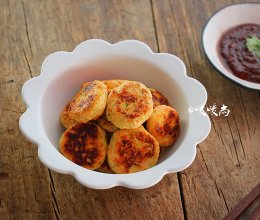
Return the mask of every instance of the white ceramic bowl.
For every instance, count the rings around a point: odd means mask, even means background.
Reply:
[[[233,74],[230,69],[227,68],[221,61],[220,56],[218,52],[218,43],[223,33],[224,33],[229,29],[238,25],[250,23],[259,24],[260,26],[260,4],[254,3],[244,3],[242,4],[238,4],[227,6],[214,13],[207,23],[203,31],[202,38],[202,43],[206,54],[208,58],[214,67],[221,73],[233,81],[247,88],[255,89],[260,91],[260,84],[251,82],[241,79]]]
[[[196,154],[196,144],[200,143],[208,134],[210,130],[210,121],[208,117],[198,112],[188,113],[189,107],[204,106],[207,99],[207,94],[205,88],[196,80],[187,76],[184,63],[177,57],[173,55],[162,53],[155,53],[145,44],[141,42],[133,40],[122,41],[115,44],[111,44],[102,40],[93,39],[85,41],[79,45],[71,52],[57,52],[50,55],[43,62],[40,75],[29,80],[25,83],[22,89],[22,97],[27,106],[27,110],[21,117],[19,123],[21,132],[30,140],[38,145],[38,155],[43,164],[56,172],[73,175],[80,183],[88,187],[98,189],[110,188],[116,186],[124,186],[130,188],[147,188],[159,182],[165,174],[181,171],[190,165],[194,159]],[[82,82],[97,79],[119,79],[119,78],[139,81],[150,87],[156,88],[164,94],[180,114],[181,124],[181,134],[174,146],[169,148],[160,158],[157,166],[147,170],[130,174],[107,174],[89,170],[77,165],[66,158],[59,152],[59,138],[64,130],[59,121],[59,116],[65,105],[73,96],[80,87]],[[92,74],[85,70],[90,67],[96,66],[101,67],[107,72],[96,74]]]

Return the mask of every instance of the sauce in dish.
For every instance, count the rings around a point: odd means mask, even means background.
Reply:
[[[219,45],[220,53],[225,63],[230,68],[234,75],[240,78],[251,82],[260,83],[260,59],[254,51],[249,51],[247,44],[247,40],[253,36],[259,39],[260,37],[260,25],[252,24],[244,24],[235,27],[225,32],[220,40]]]

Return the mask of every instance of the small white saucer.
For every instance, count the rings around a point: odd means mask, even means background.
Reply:
[[[219,10],[213,14],[206,24],[203,31],[202,36],[202,42],[204,50],[208,58],[211,63],[219,72],[233,81],[247,88],[255,89],[256,90],[260,90],[260,84],[251,82],[241,79],[236,76],[222,63],[218,53],[218,42],[224,32],[233,27],[243,24],[252,23],[256,24],[260,24],[260,4],[256,3],[244,3],[242,4],[238,4],[227,6]]]

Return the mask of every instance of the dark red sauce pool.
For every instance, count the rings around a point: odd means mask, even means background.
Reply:
[[[250,36],[254,35],[260,38],[260,25],[252,24],[245,24],[243,25],[237,26],[231,29],[224,33],[219,43],[220,49],[220,53],[223,58],[225,63],[226,63],[233,73],[233,74],[242,79],[256,83],[260,83],[260,58],[255,55],[254,52],[250,52],[247,48],[246,43],[246,39]]]

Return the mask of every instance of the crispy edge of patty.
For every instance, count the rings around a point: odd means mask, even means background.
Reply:
[[[111,169],[107,161],[107,159],[105,159],[105,160],[102,164],[98,169],[95,170],[102,173],[114,174],[113,170]]]
[[[69,108],[71,101],[69,101],[64,108],[60,115],[60,121],[61,123],[66,129],[78,123],[78,122],[73,119],[70,118],[68,113],[69,109]],[[73,98],[72,100],[79,96],[80,94],[80,89]],[[84,83],[83,83],[81,87],[82,89],[82,87]]]
[[[109,94],[111,90],[121,85],[126,82],[128,82],[128,80],[117,79],[113,79],[111,80],[103,80],[102,82],[107,86],[108,92]]]
[[[130,173],[137,172],[148,169],[156,165],[159,156],[160,148],[158,143],[154,137],[150,134],[141,126],[141,127],[133,129],[125,129],[116,131],[113,135],[108,146],[108,153],[107,157],[110,168],[116,173]]]
[[[109,132],[114,132],[119,129],[111,122],[107,119],[105,112],[97,119],[97,124],[105,130]]]
[[[60,139],[60,150],[63,155],[70,160],[75,163],[79,165],[88,169],[94,170],[100,167],[104,161],[106,157],[107,147],[107,143],[106,134],[104,130],[94,123],[79,123],[67,129],[62,135]]]
[[[169,103],[167,99],[164,95],[157,90],[152,88],[149,88],[152,94],[153,104],[153,108],[154,110],[157,106],[162,105],[169,105]]]
[[[152,135],[153,135],[160,145],[162,147],[166,147],[171,145],[175,143],[180,133],[180,121],[178,112],[173,108],[169,106],[163,105],[159,105],[161,106],[156,107],[153,112],[149,119],[147,120],[147,124],[146,124],[148,132]]]
[[[72,126],[78,123],[78,122],[72,119],[68,116],[68,112],[69,104],[71,103],[68,103],[65,107],[60,116],[60,121],[63,126],[67,129]]]
[[[151,91],[144,85],[139,82],[129,81],[124,83],[120,86],[113,89],[108,96],[106,112],[107,119],[113,123],[117,127],[121,129],[127,129],[136,128],[142,125],[149,117],[152,113],[153,109],[153,103]]]

